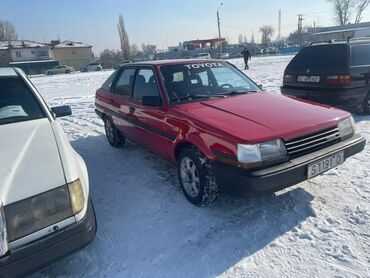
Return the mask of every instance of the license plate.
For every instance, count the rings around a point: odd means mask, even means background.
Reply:
[[[310,179],[323,173],[331,169],[336,167],[344,162],[344,152],[340,152],[315,162],[308,165],[308,179]]]
[[[298,76],[298,77],[297,81],[300,82],[315,83],[319,83],[320,81],[320,76]]]

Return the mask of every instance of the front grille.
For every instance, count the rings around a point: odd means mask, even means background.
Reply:
[[[339,131],[337,127],[333,128],[322,131],[302,137],[293,139],[294,140],[286,141],[285,144],[288,154],[292,157],[297,157],[332,145],[340,141],[340,136]]]

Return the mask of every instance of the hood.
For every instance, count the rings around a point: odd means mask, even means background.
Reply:
[[[280,95],[269,93],[252,93],[250,94],[231,97],[224,99],[217,99],[208,101],[175,106],[180,113],[184,113],[205,124],[209,124],[216,128],[225,132],[241,140],[241,143],[255,143],[279,138],[288,140],[313,133],[324,129],[333,127],[337,125],[339,121],[349,116],[347,112],[317,104],[308,103]]]
[[[43,119],[4,125],[0,125],[0,144],[1,148],[0,163],[0,197],[4,205],[12,203],[52,189],[65,184],[65,179],[56,141],[49,121],[47,118]]]

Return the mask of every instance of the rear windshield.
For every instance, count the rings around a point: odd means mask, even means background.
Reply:
[[[343,44],[344,45],[323,45],[317,46],[307,47],[301,50],[293,59],[290,63],[287,68],[289,70],[306,70],[308,69],[313,70],[328,69],[339,70],[346,69],[348,65],[347,60],[347,45]]]
[[[37,119],[44,118],[45,116],[39,104],[30,90],[19,77],[7,77],[5,78],[0,78],[0,125],[24,121],[34,120]]]
[[[370,44],[366,44],[368,45],[355,45],[351,46],[351,65],[354,66],[361,66],[370,65]]]

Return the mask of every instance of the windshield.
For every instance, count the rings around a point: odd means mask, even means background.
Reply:
[[[37,119],[44,118],[45,116],[38,103],[32,94],[30,90],[19,77],[8,77],[4,78],[0,78],[0,125],[24,121],[34,120]]]
[[[251,80],[238,70],[226,62],[205,62],[195,63],[160,66],[161,72],[167,92],[172,103],[187,102],[193,101],[197,99],[206,98],[225,97],[238,94],[261,91]]]

